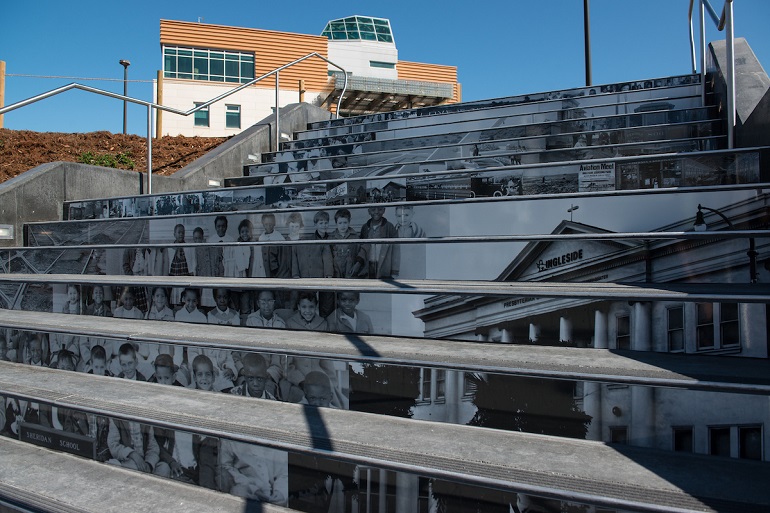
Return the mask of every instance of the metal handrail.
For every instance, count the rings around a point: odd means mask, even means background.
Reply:
[[[699,0],[700,44],[700,68],[701,84],[703,84],[702,96],[705,104],[705,69],[706,65],[705,40],[705,13],[707,11],[719,32],[726,29],[726,39],[727,67],[725,80],[727,88],[727,111],[728,149],[732,149],[734,145],[734,130],[736,122],[735,102],[736,104],[735,82],[734,33],[733,0],[725,0],[721,16],[718,16],[708,0]],[[688,12],[688,17],[690,28],[690,42],[693,74],[697,72],[692,18],[694,0],[690,0]]]
[[[339,117],[341,103],[347,87],[347,71],[318,53],[313,52],[255,78],[189,110],[185,111],[108,91],[76,83],[72,83],[9,105],[0,109],[0,115],[73,89],[77,89],[140,105],[146,106],[148,111],[147,118],[147,166],[148,194],[152,194],[152,119],[153,109],[164,111],[183,116],[188,116],[230,96],[274,74],[276,75],[276,100],[275,113],[276,133],[280,135],[279,126],[279,72],[312,57],[317,57],[342,71],[345,77],[343,89],[338,102],[336,116]],[[275,142],[277,152],[280,138],[277,136]]]

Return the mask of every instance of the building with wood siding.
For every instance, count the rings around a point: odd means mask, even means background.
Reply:
[[[162,104],[185,111],[306,55],[316,53],[345,70],[348,80],[346,89],[343,73],[335,66],[319,58],[310,58],[280,72],[278,102],[281,106],[302,101],[312,103],[336,112],[338,104],[343,116],[460,102],[462,89],[457,81],[457,67],[451,66],[400,61],[389,20],[360,16],[329,21],[321,36],[170,20],[160,20],[160,40],[163,58],[156,99]],[[270,115],[276,104],[275,77],[270,76],[188,117],[163,112],[159,126],[161,135],[214,136],[233,135]]]

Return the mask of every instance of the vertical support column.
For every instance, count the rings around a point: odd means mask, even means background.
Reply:
[[[451,370],[445,370],[445,399],[446,413],[445,422],[455,424],[459,423],[459,412],[460,402],[462,395],[462,391],[463,371]]]
[[[601,349],[606,349],[609,347],[608,332],[608,314],[599,310],[595,310],[594,331],[594,348]]]
[[[305,88],[305,81],[301,79],[300,79],[298,84],[299,98],[299,102],[302,103],[304,102],[304,95],[306,91]]]
[[[388,475],[387,470],[383,469],[379,469],[379,477],[378,500],[378,512],[387,512],[387,487]]]
[[[483,333],[477,333],[476,336],[476,340],[480,342],[488,341],[487,340],[487,335],[486,335]]]
[[[562,344],[571,344],[573,341],[572,324],[571,319],[561,315],[560,319],[560,323],[559,342]]]
[[[500,328],[501,336],[501,343],[505,343],[509,344],[513,342],[513,337],[512,330],[508,328]]]
[[[632,322],[633,328],[631,339],[631,349],[638,351],[652,351],[651,334],[650,304],[645,302],[636,302],[634,306]]]
[[[415,475],[402,472],[396,472],[396,496],[395,511],[399,513],[418,513],[419,488],[419,477]],[[385,512],[385,509],[380,509],[381,512]]]
[[[631,394],[631,410],[630,415],[631,423],[629,431],[629,444],[642,447],[653,447],[655,440],[655,433],[654,429],[655,423],[654,390],[652,387],[632,385],[630,390]]]
[[[529,343],[536,343],[539,341],[541,334],[541,329],[540,324],[530,323],[529,328]]]
[[[0,60],[0,108],[4,107],[5,85],[6,65],[5,61]],[[0,114],[0,128],[3,128],[3,123],[4,115]]]
[[[587,436],[587,440],[602,441],[601,390],[601,384],[594,382],[585,382],[583,388],[584,392],[583,403],[583,408],[586,414],[590,415],[592,419],[588,427]]]
[[[274,151],[279,151],[279,147],[281,135],[280,129],[279,110],[279,71],[275,71],[275,121],[276,135],[275,146]]]
[[[726,51],[727,75],[726,79],[727,87],[727,109],[728,149],[734,149],[734,131],[736,123],[735,104],[735,68],[734,45],[733,2],[728,0],[724,5],[725,13],[726,35]]]
[[[148,194],[152,194],[152,114],[153,110],[152,106],[148,105],[147,110],[147,172]]]
[[[163,80],[163,73],[162,69],[157,71],[156,92],[156,103],[159,105],[163,105],[163,89],[164,85]],[[156,112],[156,128],[155,137],[159,139],[162,137],[162,121],[163,111],[159,109]]]

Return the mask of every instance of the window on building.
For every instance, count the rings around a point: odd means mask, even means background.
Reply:
[[[737,345],[740,343],[738,303],[720,303],[720,343],[722,347],[726,346]]]
[[[230,128],[241,129],[241,109],[240,105],[226,105],[226,128]]]
[[[613,426],[609,428],[610,434],[610,443],[621,444],[628,444],[628,430],[627,426]]]
[[[744,459],[761,460],[763,459],[762,440],[762,430],[760,426],[746,426],[738,428],[739,450],[739,457]]]
[[[738,303],[697,303],[697,317],[696,338],[698,350],[712,350],[740,346],[739,307]]]
[[[684,344],[684,310],[682,306],[668,308],[668,350],[673,352],[676,351],[682,351],[685,349]]]
[[[697,314],[696,335],[697,347],[699,350],[704,349],[710,349],[715,347],[714,334],[714,308],[712,303],[696,303]]]
[[[363,40],[393,43],[393,37],[390,25],[389,20],[381,18],[375,18],[360,16],[353,16],[346,18],[338,19],[329,21],[322,34],[331,40]]]
[[[446,371],[441,369],[436,369],[435,372],[436,381],[435,394],[432,398],[437,401],[444,402],[446,395]]]
[[[616,331],[616,349],[630,349],[630,315],[619,315],[616,319],[617,328]]]
[[[673,427],[673,451],[686,452],[693,453],[693,429],[690,425],[686,427]]]
[[[430,368],[421,368],[420,373],[420,393],[417,401],[429,402],[431,398],[431,383],[432,373]]]
[[[476,376],[472,373],[465,372],[463,375],[463,398],[467,399],[471,399],[475,397],[477,386]]]
[[[731,438],[730,427],[711,427],[709,430],[709,454],[719,456],[730,457],[730,452]]]
[[[206,107],[194,113],[194,126],[203,127],[209,127],[209,107]],[[194,104],[196,108],[204,103],[202,102],[197,102]]]
[[[378,68],[395,69],[395,63],[384,62],[380,61],[370,61],[370,67]]]
[[[163,67],[164,77],[169,78],[187,79],[218,82],[244,83],[254,78],[254,54],[243,52],[164,46],[163,51]]]

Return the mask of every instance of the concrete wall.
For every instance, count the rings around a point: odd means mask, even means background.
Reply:
[[[54,162],[38,166],[0,185],[0,225],[12,225],[14,230],[14,240],[0,240],[0,247],[22,246],[22,226],[27,222],[58,220],[62,219],[63,201],[102,198],[139,194],[139,178],[145,178],[146,174],[69,162]],[[273,117],[271,116],[239,134],[177,172],[172,177],[152,176],[153,193],[208,189],[208,179],[214,179],[224,183],[224,178],[242,175],[242,165],[248,162],[248,154],[260,156],[262,152],[270,151],[268,127],[260,124],[269,122],[274,145],[276,136]],[[288,133],[306,129],[307,123],[328,119],[331,113],[323,109],[304,103],[290,105],[281,109],[281,132]]]
[[[736,112],[735,147],[770,146],[770,79],[748,44],[744,38],[736,38],[734,43],[735,65]],[[721,104],[727,107],[725,78],[726,74],[726,41],[721,40],[710,43],[710,59],[714,69],[708,71],[715,73],[715,92]],[[726,120],[726,110],[723,110],[723,115]]]

